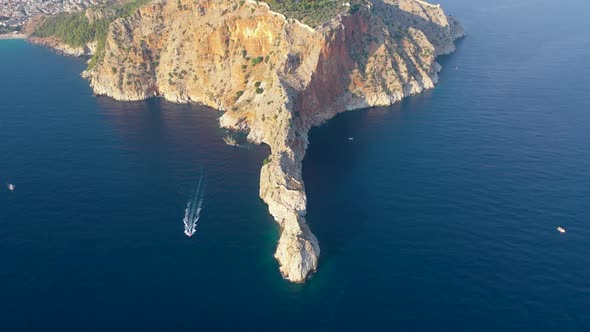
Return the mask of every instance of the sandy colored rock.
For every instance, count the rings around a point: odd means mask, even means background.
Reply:
[[[110,27],[104,59],[94,68],[86,73],[96,94],[107,95],[119,100],[138,100],[159,96],[175,102],[196,102],[224,111],[219,124],[226,128],[247,132],[250,142],[268,144],[272,150],[267,163],[262,168],[260,178],[260,197],[268,204],[269,210],[282,230],[275,255],[283,276],[293,282],[303,282],[309,274],[317,269],[320,252],[318,241],[306,224],[306,196],[302,175],[302,162],[307,146],[309,129],[346,110],[393,104],[405,97],[434,87],[441,67],[435,60],[436,56],[454,51],[454,40],[464,35],[459,22],[445,14],[439,6],[416,0],[370,0],[354,14],[343,14],[315,29],[271,11],[264,2],[247,1],[241,6],[238,1],[222,0],[157,0],[141,8],[129,17],[114,21]]]

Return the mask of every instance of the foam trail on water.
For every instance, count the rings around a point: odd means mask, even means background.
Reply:
[[[202,170],[201,172],[200,178],[192,197],[188,202],[185,211],[185,215],[183,220],[184,226],[184,234],[190,237],[196,232],[196,227],[203,207],[204,193],[204,178]]]

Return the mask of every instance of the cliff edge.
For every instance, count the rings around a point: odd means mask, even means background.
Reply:
[[[249,142],[269,144],[271,153],[260,170],[260,197],[268,204],[270,212],[280,226],[280,237],[275,255],[283,276],[293,282],[303,282],[309,274],[317,269],[320,252],[318,241],[306,222],[306,198],[302,172],[302,162],[308,143],[308,131],[342,111],[390,104],[434,86],[441,68],[435,59],[438,55],[454,52],[454,40],[464,35],[461,25],[438,6],[418,0],[372,0],[340,5],[347,8],[324,23],[313,28],[275,12],[264,2],[220,0],[154,0],[127,17],[118,19],[110,24],[103,57],[95,66],[84,73],[96,94],[109,96],[119,100],[139,100],[159,96],[175,102],[196,102],[224,111],[219,124],[229,129],[247,132]]]

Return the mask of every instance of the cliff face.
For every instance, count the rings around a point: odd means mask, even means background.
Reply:
[[[460,23],[445,15],[441,8],[419,0],[372,0],[355,9],[354,13],[341,15],[315,29],[271,11],[266,4],[247,1],[242,4],[228,0],[156,0],[125,19],[119,19],[111,24],[104,59],[93,69],[86,73],[95,92],[121,100],[139,100],[159,95],[176,102],[197,102],[225,111],[220,120],[221,127],[247,132],[250,142],[269,144],[272,152],[260,173],[260,197],[268,204],[270,212],[281,227],[281,235],[275,255],[284,277],[294,282],[302,282],[317,266],[320,249],[317,240],[306,223],[306,198],[302,175],[302,162],[308,142],[307,133],[311,127],[320,124],[342,111],[378,105],[389,105],[405,97],[433,87],[438,80],[437,73],[441,68],[435,60],[436,56],[454,51],[454,39],[464,35]]]

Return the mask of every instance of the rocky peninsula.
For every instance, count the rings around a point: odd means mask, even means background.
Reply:
[[[153,0],[127,16],[115,19],[109,25],[102,53],[83,74],[89,81],[95,93],[126,101],[160,97],[179,103],[201,103],[224,112],[220,119],[220,126],[233,130],[246,132],[249,142],[269,145],[271,153],[262,166],[260,177],[260,196],[268,206],[271,214],[280,226],[280,237],[275,254],[283,276],[293,282],[302,282],[317,268],[320,251],[319,243],[306,222],[306,197],[301,165],[308,143],[308,131],[343,111],[392,104],[405,97],[435,87],[441,67],[436,61],[437,56],[455,51],[454,41],[464,35],[461,25],[438,6],[419,0],[367,0],[338,4],[332,9],[335,14],[318,24],[307,25],[287,13],[288,17],[271,9],[280,8],[283,3],[227,0]],[[97,46],[91,43],[77,48],[76,55],[93,53]]]

